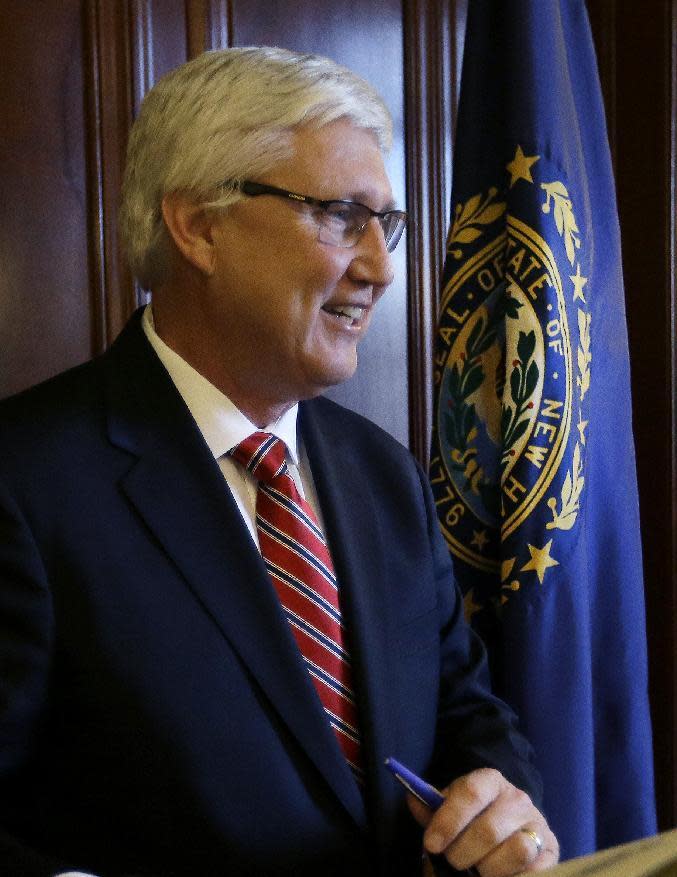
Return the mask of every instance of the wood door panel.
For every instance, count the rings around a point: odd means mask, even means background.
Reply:
[[[131,4],[132,47],[134,79],[134,116],[138,113],[139,106],[145,94],[163,75],[187,60],[187,31],[185,17],[185,0],[134,0]]]
[[[677,824],[677,433],[677,345],[677,303],[675,277],[677,195],[675,111],[677,107],[677,0],[654,0],[651,15],[631,0],[587,0],[598,56],[615,171],[622,245],[633,396],[633,417],[641,516],[654,751],[659,828],[665,830]]]
[[[83,89],[81,7],[79,0],[65,0],[58,4],[42,2],[11,4],[12,26],[0,28],[0,56],[4,59],[0,87],[3,127],[0,143],[0,202],[2,213],[0,225],[0,396],[6,396],[89,357],[92,349],[90,278],[88,264],[84,102]]]

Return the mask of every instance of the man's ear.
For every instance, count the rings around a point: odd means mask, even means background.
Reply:
[[[203,205],[197,204],[186,195],[175,191],[164,196],[162,200],[162,213],[166,227],[177,248],[184,258],[202,273],[211,276],[215,263],[215,243],[212,231],[216,216],[214,212],[206,209]]]

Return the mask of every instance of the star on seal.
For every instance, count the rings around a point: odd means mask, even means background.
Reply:
[[[538,576],[539,581],[542,585],[547,568],[559,565],[559,562],[550,556],[550,551],[553,541],[551,538],[543,548],[537,548],[528,543],[527,545],[531,558],[521,569],[521,571],[534,570]]]
[[[577,262],[576,273],[575,275],[570,275],[569,278],[573,283],[574,287],[574,292],[573,301],[580,300],[585,304],[587,304],[583,293],[583,289],[587,283],[588,279],[580,274],[580,263]]]
[[[540,155],[530,156],[526,156],[523,151],[520,145],[518,145],[513,159],[505,166],[511,176],[510,189],[520,178],[533,184],[533,179],[529,168],[540,159]]]
[[[473,539],[471,540],[471,544],[477,547],[479,551],[483,550],[489,540],[487,534],[486,530],[478,531],[473,530]]]

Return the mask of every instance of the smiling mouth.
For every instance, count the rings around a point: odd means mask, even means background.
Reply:
[[[345,305],[347,306],[325,307],[322,308],[325,312],[335,317],[350,326],[354,326],[359,324],[367,308],[356,306]]]

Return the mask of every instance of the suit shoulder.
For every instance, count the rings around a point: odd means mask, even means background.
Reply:
[[[0,401],[0,443],[6,447],[35,441],[41,437],[46,441],[51,436],[62,432],[85,415],[91,416],[100,406],[101,391],[100,368],[100,357],[68,370],[6,399]]]
[[[414,464],[414,458],[410,451],[389,433],[366,417],[324,397],[319,397],[303,404],[308,413],[322,423],[323,427],[335,434],[352,440],[368,452],[373,452],[377,447],[379,453],[410,464]]]

